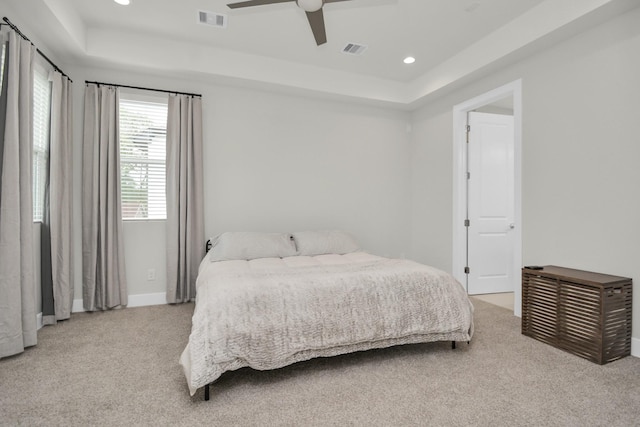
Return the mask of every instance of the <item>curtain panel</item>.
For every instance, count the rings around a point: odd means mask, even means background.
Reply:
[[[32,88],[35,47],[17,35],[14,31],[9,31],[6,47],[2,89],[0,96],[0,358],[20,353],[26,348],[37,344],[36,308],[36,294],[33,267],[32,150]]]
[[[195,283],[199,265],[205,253],[204,243],[203,158],[202,123],[202,113],[201,98],[192,96],[171,94],[168,101],[166,181],[167,225],[167,289],[166,298],[168,303],[181,303],[191,301],[195,296]]]
[[[104,310],[127,305],[128,301],[125,271],[122,216],[121,212],[119,134],[118,118],[119,114],[119,89],[114,86],[87,84],[85,91],[84,109],[82,213],[83,306],[86,311]]]
[[[41,232],[41,256],[43,316],[43,324],[54,324],[58,321],[70,318],[74,294],[73,271],[73,226],[72,203],[73,199],[72,126],[71,80],[56,71],[52,71],[49,78],[52,83],[51,102],[51,121],[48,178]]]

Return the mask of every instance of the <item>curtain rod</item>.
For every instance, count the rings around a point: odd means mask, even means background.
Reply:
[[[176,91],[160,89],[142,87],[125,85],[90,81],[86,80],[85,83],[88,84],[95,84],[99,86],[101,85],[121,87],[126,88],[142,90],[159,92],[173,94],[177,94],[198,97],[202,97],[202,95],[200,94],[191,93]]]
[[[6,23],[0,23],[0,25],[8,25],[12,29],[20,36],[25,40],[29,42],[35,46],[32,41],[18,29],[7,17],[3,17],[3,21]],[[68,78],[71,83],[73,82],[67,74],[65,73],[45,55],[41,50],[36,47],[37,53],[43,57],[53,68],[64,76]]]

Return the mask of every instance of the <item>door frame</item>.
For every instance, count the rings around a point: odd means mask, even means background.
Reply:
[[[511,96],[513,100],[514,132],[514,200],[515,204],[514,215],[515,229],[513,230],[514,238],[513,276],[515,280],[514,287],[514,315],[521,317],[521,276],[520,271],[522,264],[522,177],[521,172],[522,160],[522,81],[519,79],[454,106],[453,111],[453,255],[452,260],[453,276],[468,289],[467,284],[467,276],[464,271],[467,261],[467,232],[464,222],[466,218],[467,204],[467,184],[466,180],[467,162],[466,136],[467,118],[467,113],[476,109]]]

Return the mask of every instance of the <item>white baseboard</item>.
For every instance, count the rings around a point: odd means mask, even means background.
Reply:
[[[37,330],[40,330],[43,326],[43,315],[41,311],[40,313],[38,313],[36,318],[37,326]]]
[[[82,299],[75,299],[73,300],[72,309],[72,313],[80,312],[84,312],[83,301]]]
[[[137,307],[157,305],[162,305],[167,304],[166,297],[166,293],[162,292],[162,293],[145,294],[133,295],[129,295],[128,299],[128,303],[127,307]]]
[[[166,304],[166,293],[161,293],[129,295],[127,308],[160,305]],[[83,301],[82,299],[76,299],[73,301],[72,312],[84,312]]]
[[[640,358],[640,339],[631,337],[631,355]]]

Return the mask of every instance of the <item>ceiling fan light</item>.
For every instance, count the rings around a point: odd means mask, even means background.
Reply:
[[[319,10],[322,8],[324,1],[322,0],[296,0],[297,5],[301,8],[307,12],[314,12]]]
[[[130,0],[113,0],[117,3],[121,5],[128,5],[130,4]]]

